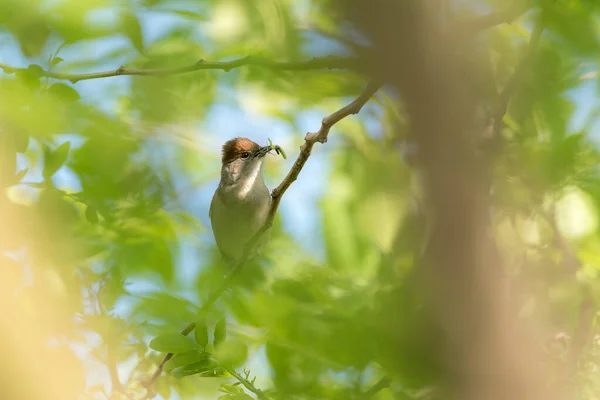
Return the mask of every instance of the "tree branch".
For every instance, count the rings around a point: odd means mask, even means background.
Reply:
[[[150,69],[143,69],[129,68],[122,66],[114,70],[99,72],[75,74],[56,72],[42,69],[38,72],[41,77],[45,77],[62,80],[68,80],[74,83],[79,81],[119,76],[166,76],[187,73],[202,70],[220,70],[227,71],[245,66],[257,66],[272,70],[303,71],[319,69],[348,69],[353,70],[358,69],[358,62],[356,58],[332,56],[318,57],[303,61],[293,61],[287,62],[270,60],[260,56],[248,56],[230,61],[210,61],[200,60],[196,63],[191,65],[178,67]],[[0,62],[0,68],[6,73],[13,73],[21,71],[27,71],[27,68],[14,67]]]
[[[305,137],[305,143],[301,146],[300,153],[290,171],[280,184],[271,193],[272,200],[267,219],[264,224],[245,245],[242,256],[226,276],[219,286],[203,304],[200,312],[205,311],[217,301],[233,280],[240,272],[248,260],[253,249],[264,234],[272,225],[282,197],[285,192],[297,178],[311,154],[312,148],[316,142],[326,143],[330,128],[344,118],[352,114],[357,114],[371,97],[376,93],[382,83],[373,81],[369,83],[364,91],[357,99],[323,119],[319,131],[315,133],[307,133]],[[145,384],[148,391],[161,374],[165,363],[173,357],[173,353],[167,353],[153,375]],[[195,329],[196,323],[190,323],[180,333],[185,336]]]
[[[301,150],[299,155],[291,169],[280,185],[273,190],[271,195],[273,199],[270,212],[267,220],[267,224],[272,224],[276,212],[281,198],[285,192],[289,187],[297,178],[310,155],[314,144],[318,142],[325,144],[331,127],[344,118],[352,114],[357,114],[372,96],[375,94],[382,84],[382,82],[376,81],[371,81],[359,97],[349,104],[328,116],[323,119],[319,131],[315,133],[307,133],[305,137],[305,143],[301,146]]]

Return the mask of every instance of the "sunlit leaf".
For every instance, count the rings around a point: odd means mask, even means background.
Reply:
[[[202,21],[207,21],[209,20],[207,16],[193,11],[181,9],[169,9],[164,11],[171,13],[172,13],[177,15],[195,20]]]
[[[200,320],[196,322],[196,326],[194,332],[194,336],[197,343],[201,345],[206,346],[208,343],[208,328],[205,323],[203,319]]]
[[[574,188],[569,188],[557,203],[557,224],[563,235],[568,238],[575,238],[587,235],[595,231],[598,226],[598,211],[594,206],[592,199],[585,193]]]
[[[157,351],[167,353],[182,353],[190,350],[194,348],[196,344],[191,338],[182,335],[178,333],[173,333],[171,334],[165,334],[157,337],[152,340],[149,345],[151,348]]]
[[[37,64],[30,64],[27,69],[17,71],[17,75],[30,89],[35,90],[40,87],[40,80],[43,75],[43,70],[41,66]]]
[[[137,16],[134,13],[127,12],[121,15],[121,28],[124,34],[128,37],[130,41],[137,50],[141,53],[144,51],[144,44],[142,28],[139,21]]]
[[[238,340],[228,340],[230,341],[223,342],[216,346],[216,352],[215,357],[221,362],[225,365],[235,367],[239,366],[245,362],[247,358],[248,353],[248,349],[246,344]]]
[[[12,179],[12,184],[16,184],[20,182],[27,173],[28,172],[28,168],[26,168],[16,173]]]
[[[583,10],[573,7],[569,7],[568,2],[560,2],[556,1],[552,7],[547,7],[545,11],[544,16],[549,27],[559,33],[568,44],[571,49],[582,53],[595,54],[600,48],[600,44],[597,32],[597,22],[587,13]]]
[[[175,368],[181,367],[207,360],[210,358],[210,354],[195,349],[187,352],[174,355],[165,365],[165,370],[169,371]]]
[[[80,99],[80,95],[75,89],[68,85],[63,83],[56,83],[49,87],[48,92],[51,95],[55,96],[60,99],[66,102],[72,102],[76,101]]]
[[[170,374],[177,378],[181,378],[187,376],[200,374],[205,373],[210,371],[214,368],[215,364],[209,360],[197,362],[185,366],[176,368],[170,371]]]
[[[59,64],[65,60],[57,55],[56,57],[52,58],[51,65],[53,65],[54,66]]]
[[[217,323],[214,329],[214,346],[216,347],[221,343],[225,341],[227,337],[227,331],[226,320],[222,317]]]
[[[85,214],[88,221],[93,224],[98,222],[98,215],[97,211],[94,207],[90,206],[89,205],[86,209]]]
[[[66,161],[69,153],[70,147],[70,142],[65,142],[57,148],[53,150],[46,151],[45,156],[45,160],[43,174],[46,179],[49,179]]]

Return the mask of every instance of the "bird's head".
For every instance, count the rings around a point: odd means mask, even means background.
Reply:
[[[226,142],[222,148],[222,179],[225,183],[234,184],[241,180],[250,179],[256,180],[263,166],[264,156],[271,150],[271,146],[260,146],[255,142],[247,138],[237,137]]]

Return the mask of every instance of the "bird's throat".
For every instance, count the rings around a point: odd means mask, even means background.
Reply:
[[[246,165],[243,169],[233,176],[228,177],[229,179],[222,180],[220,189],[226,203],[237,202],[244,202],[253,201],[255,197],[263,192],[266,188],[264,180],[264,163],[260,161],[250,165]]]
[[[263,162],[258,162],[250,167],[241,178],[239,182],[239,195],[240,199],[244,199],[248,197],[252,192],[256,184],[260,184],[264,185],[263,174]]]

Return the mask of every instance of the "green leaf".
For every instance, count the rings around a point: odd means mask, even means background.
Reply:
[[[173,357],[171,361],[175,367],[179,367],[188,365],[200,362],[200,361],[204,361],[210,358],[210,354],[205,352],[195,349],[187,352],[178,354]]]
[[[208,329],[204,321],[205,320],[200,320],[196,322],[196,328],[195,326],[194,336],[197,343],[205,347],[208,343]]]
[[[44,70],[40,65],[36,64],[32,64],[28,65],[27,71],[33,76],[40,78],[43,76],[44,72]]]
[[[70,147],[70,142],[65,142],[53,151],[47,151],[45,155],[45,163],[43,173],[44,178],[47,179],[51,178],[58,169],[64,164],[67,159],[69,153]]]
[[[16,72],[17,77],[28,87],[32,90],[37,90],[40,86],[40,80],[43,75],[43,71],[42,67],[36,64],[30,64],[27,69],[21,69]]]
[[[121,244],[119,251],[119,257],[129,273],[145,273],[149,270],[161,275],[159,276],[166,281],[170,281],[173,277],[174,269],[174,262],[172,253],[166,238],[159,235],[151,236],[139,237],[135,240],[126,241]],[[139,234],[136,229],[132,234]]]
[[[590,13],[583,10],[571,7],[567,4],[554,3],[556,4],[545,9],[544,16],[548,27],[563,38],[570,49],[585,54],[596,54],[600,48],[596,27],[597,21]]]
[[[28,168],[26,168],[16,173],[12,180],[13,184],[16,184],[20,182],[27,173],[28,172]]]
[[[93,207],[88,205],[88,206],[86,209],[85,214],[87,219],[90,223],[94,224],[98,222],[98,217],[97,210]]]
[[[214,330],[214,346],[217,347],[217,345],[225,341],[226,339],[227,334],[226,327],[226,322],[224,318],[221,318],[217,323]]]
[[[172,333],[170,334],[165,334],[157,337],[150,342],[149,347],[155,350],[160,352],[171,353],[183,353],[192,349],[195,347],[195,343],[190,337],[184,336],[179,333]]]
[[[58,98],[66,102],[74,102],[80,99],[80,95],[75,89],[68,85],[63,83],[57,83],[49,87],[48,92],[49,94]]]
[[[16,23],[14,34],[18,40],[23,54],[27,57],[38,57],[52,32],[45,19],[39,11],[39,7],[31,4],[21,10],[12,8],[19,3],[15,3],[12,7],[9,5],[7,9],[13,9],[11,20],[12,24]],[[2,7],[6,4],[11,4],[11,2],[1,1]]]
[[[204,361],[210,358],[210,353],[202,352],[196,349],[194,349],[184,353],[177,354],[170,360],[166,363],[164,367],[166,371],[169,371],[179,367],[181,367],[200,362],[200,361]]]
[[[60,57],[57,56],[52,59],[51,64],[53,66],[57,65],[63,61],[64,61],[64,59]]]
[[[134,309],[134,313],[146,320],[159,319],[172,326],[184,325],[197,316],[197,310],[195,305],[188,300],[163,293],[154,292],[142,297],[142,299]],[[118,257],[114,261],[122,259]]]
[[[217,348],[215,356],[222,363],[227,366],[235,367],[239,366],[245,362],[247,358],[248,353],[248,349],[246,344],[238,340],[232,340],[225,342],[221,343]]]
[[[237,384],[225,383],[227,384],[222,384],[218,390],[224,393],[234,394],[239,393],[243,393],[243,389]]]
[[[37,205],[39,211],[43,216],[44,229],[50,229],[53,235],[60,235],[69,228],[69,225],[75,225],[80,219],[80,215],[72,201],[66,200],[62,192],[55,189],[50,185],[46,189],[41,192]],[[53,237],[55,246],[59,242],[59,238]]]
[[[175,9],[169,9],[168,12],[176,14],[182,17],[190,18],[199,21],[207,21],[210,19],[205,15],[204,15],[191,11],[187,10]]]
[[[26,168],[16,173],[13,178],[13,182],[16,183],[20,182],[23,177],[27,174],[28,170],[28,168]]]
[[[170,371],[171,375],[177,378],[181,378],[187,376],[199,374],[210,371],[215,367],[215,363],[210,360],[206,360],[188,365],[181,367],[176,368]]]
[[[141,53],[143,53],[144,47],[143,38],[143,34],[141,26],[137,17],[134,13],[128,12],[121,15],[121,30],[124,35],[128,37],[133,46]]]

